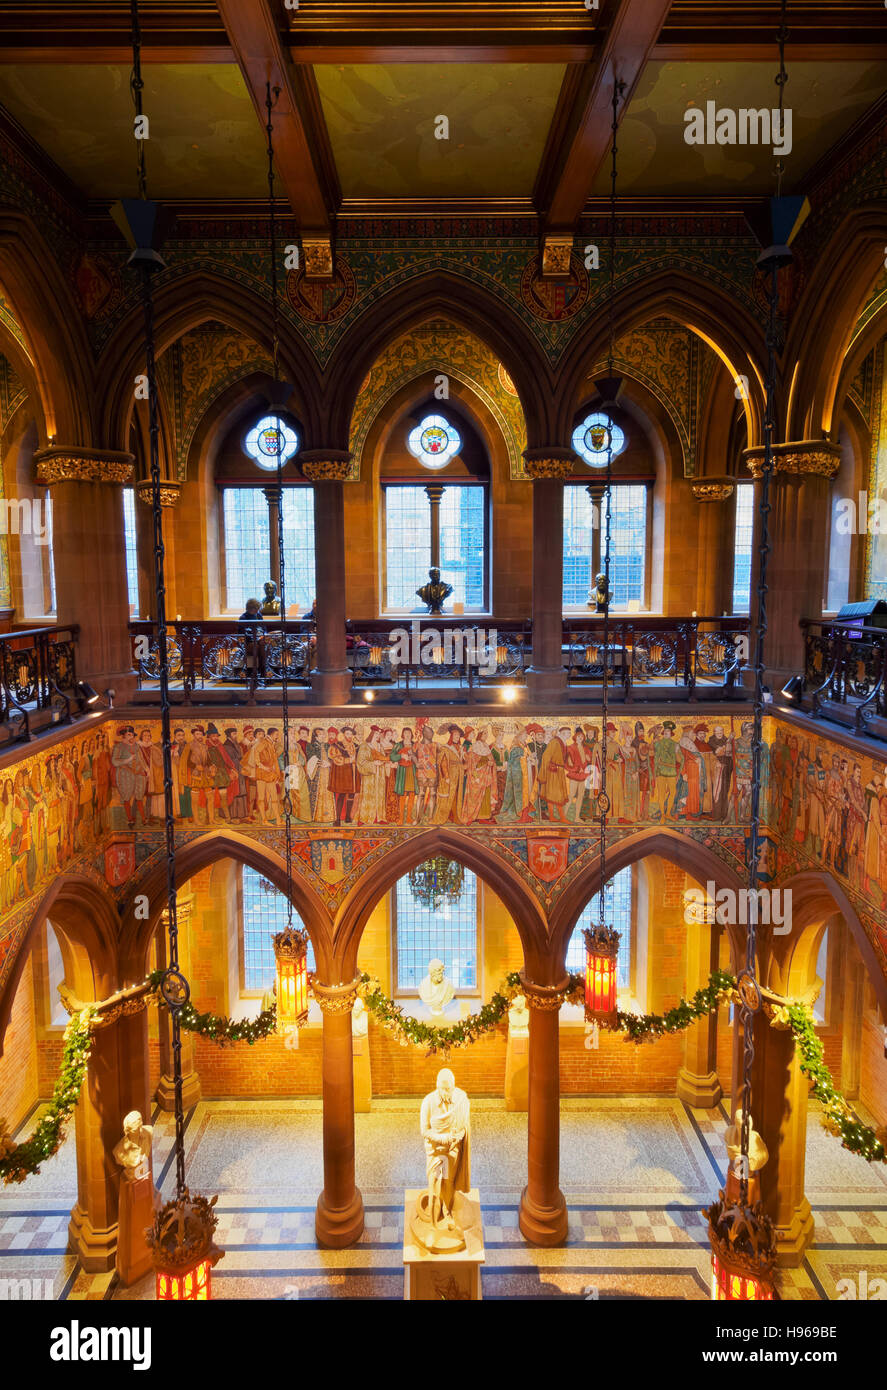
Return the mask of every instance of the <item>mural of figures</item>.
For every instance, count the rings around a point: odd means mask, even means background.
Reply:
[[[613,717],[609,722],[604,769],[600,721],[570,716],[502,717],[471,723],[425,716],[379,715],[327,727],[293,723],[288,768],[285,764],[281,722],[228,716],[217,723],[196,716],[173,723],[173,804],[180,831],[198,834],[227,824],[279,832],[284,823],[283,797],[290,789],[296,840],[308,843],[337,831],[349,838],[441,826],[493,836],[542,825],[550,837],[596,835],[604,771],[613,831],[664,826],[705,838],[709,826],[722,837],[749,823],[752,797],[752,724],[747,715]],[[161,750],[157,720],[110,721],[73,735],[0,771],[0,914],[6,917],[68,867],[89,864],[115,888],[160,844],[164,809]],[[767,718],[762,768],[762,804],[770,838],[770,868],[779,880],[806,865],[830,872],[876,912],[887,912],[887,761],[877,762],[796,726]]]

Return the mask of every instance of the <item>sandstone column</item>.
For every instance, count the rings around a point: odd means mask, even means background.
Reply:
[[[51,487],[53,550],[58,625],[79,625],[76,664],[78,678],[92,683],[102,694],[108,687],[115,690],[119,704],[135,689],[135,675],[132,666],[127,588],[123,504],[120,488],[132,480],[133,456],[127,453],[85,450],[55,445],[35,455],[36,482]]]
[[[562,651],[563,611],[563,529],[564,479],[572,475],[574,456],[570,450],[551,449],[529,451],[524,455],[528,474],[533,480],[533,545],[532,664],[527,673],[528,692],[532,698],[556,697],[564,692],[567,684]]]
[[[721,1098],[722,1090],[716,1069],[717,1031],[717,1013],[715,1012],[690,1026],[685,1033],[684,1060],[678,1074],[676,1092],[678,1098],[694,1108],[714,1108]],[[707,983],[717,964],[717,928],[713,931],[710,925],[703,921],[686,923],[686,994],[688,998]]]
[[[804,1191],[807,1112],[809,1084],[801,1071],[795,1042],[790,1029],[772,1027],[764,1008],[754,1016],[755,1057],[752,1072],[751,1111],[755,1127],[767,1145],[770,1158],[760,1174],[762,1200],[774,1224],[777,1236],[777,1264],[784,1267],[799,1267],[813,1237],[814,1224],[810,1206]],[[741,1092],[737,1091],[735,1105],[741,1104]]]
[[[349,474],[350,453],[327,450],[301,454],[299,460],[304,474],[314,485],[315,570],[316,578],[316,641],[315,664],[312,673],[312,691],[318,703],[329,705],[346,703],[350,696],[352,677],[348,668],[346,642],[344,483]]]
[[[364,1228],[363,1198],[355,1185],[354,1097],[352,1043],[352,1010],[356,994],[357,979],[346,985],[323,986],[315,979],[311,987],[323,1013],[323,1046],[322,1071],[324,1187],[317,1204],[315,1229],[318,1243],[328,1248],[342,1248],[356,1242]]]
[[[279,521],[280,511],[282,504],[281,489],[274,485],[263,489],[263,493],[268,504],[269,514],[270,568],[271,572],[268,577],[280,588],[280,566]]]
[[[150,1116],[148,1088],[147,1044],[147,1019],[145,1001],[140,1001],[128,1015],[121,1010],[95,1028],[93,1047],[80,1099],[75,1110],[75,1127],[78,1195],[68,1228],[68,1243],[86,1272],[104,1272],[114,1267],[117,1246],[119,1170],[113,1158],[113,1149],[123,1133],[122,1119],[131,1109],[138,1109],[147,1120]]]
[[[566,978],[556,987],[535,985],[522,976],[522,986],[530,1009],[528,1103],[528,1181],[520,1199],[519,1228],[527,1240],[536,1245],[551,1246],[562,1244],[567,1236],[568,1216],[564,1197],[559,1188],[559,1015]]]
[[[768,593],[767,604],[768,629],[765,648],[768,682],[776,695],[789,676],[803,672],[804,646],[799,618],[821,619],[827,576],[826,541],[830,511],[830,483],[840,467],[841,457],[840,447],[825,440],[776,444],[770,490],[769,540],[771,549],[767,572]],[[755,481],[755,510],[752,571],[751,611],[754,619],[761,528],[759,512],[764,451],[762,447],[746,450],[743,456]]]
[[[733,553],[733,539],[731,525],[734,515],[732,500],[735,482],[726,478],[705,478],[690,483],[692,496],[700,505],[699,547],[700,563],[698,570],[696,609],[699,615],[715,617],[732,611],[732,569],[720,562],[719,558]]]

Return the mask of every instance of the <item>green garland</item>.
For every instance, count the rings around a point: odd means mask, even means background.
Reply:
[[[504,990],[495,992],[489,1002],[484,1004],[479,1012],[469,1015],[444,1029],[407,1015],[397,1003],[384,993],[379,982],[364,971],[361,976],[359,991],[366,1006],[402,1046],[412,1045],[426,1047],[426,1056],[470,1045],[500,1024],[507,1012],[515,995],[521,992],[522,984],[519,972],[512,972],[506,978]],[[581,982],[581,976],[570,976],[571,986]]]
[[[618,1011],[615,1024],[609,1025],[613,1031],[625,1032],[627,1041],[653,1043],[661,1036],[682,1031],[695,1022],[713,1012],[720,1002],[729,996],[736,987],[736,980],[730,973],[716,969],[711,975],[708,985],[698,990],[689,1001],[683,999],[663,1015],[648,1014],[642,1015]]]
[[[38,1122],[30,1137],[15,1146],[6,1136],[4,1125],[0,1120],[0,1178],[7,1184],[23,1182],[27,1176],[40,1172],[40,1165],[56,1153],[64,1139],[66,1127],[79,1098],[92,1048],[91,1021],[96,1012],[95,1006],[89,1006],[71,1018],[65,1029],[62,1064],[47,1111]]]
[[[235,1021],[227,1017],[208,1012],[199,1012],[189,1001],[179,1012],[179,1021],[181,1029],[198,1034],[222,1046],[245,1042],[250,1045],[275,1033],[277,1024],[276,1003],[263,1010],[254,1018]],[[153,991],[159,1005],[166,1006],[158,989],[165,973],[162,968],[153,972],[148,978],[148,983]]]
[[[775,1010],[774,1023],[788,1023],[800,1053],[800,1068],[810,1078],[812,1094],[825,1106],[824,1125],[828,1131],[841,1139],[842,1146],[851,1152],[862,1156],[869,1162],[887,1162],[887,1129],[878,1132],[861,1122],[835,1086],[830,1072],[824,1061],[824,1051],[822,1042],[815,1030],[814,1018],[809,1007],[801,1003],[793,1003]]]

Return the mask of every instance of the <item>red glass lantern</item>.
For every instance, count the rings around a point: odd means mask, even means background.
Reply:
[[[283,1033],[305,1025],[308,1018],[308,971],[307,964],[308,936],[306,932],[289,927],[273,937],[276,969],[277,1031]]]
[[[617,1008],[617,969],[620,934],[610,927],[599,925],[584,931],[586,947],[585,994],[585,1016],[587,1021],[608,1022],[615,1020]]]
[[[717,1201],[702,1213],[708,1218],[712,1266],[711,1295],[713,1301],[773,1301],[775,1297],[774,1270],[776,1251],[775,1235],[771,1221],[760,1202],[749,1204],[727,1198],[722,1190]]]
[[[192,1197],[185,1187],[180,1196],[167,1203],[155,1216],[153,1224],[145,1233],[147,1242],[152,1251],[156,1280],[156,1296],[158,1301],[208,1301],[212,1298],[211,1269],[225,1253],[215,1246],[213,1238],[218,1219],[213,1209],[218,1196],[209,1200],[202,1196]]]

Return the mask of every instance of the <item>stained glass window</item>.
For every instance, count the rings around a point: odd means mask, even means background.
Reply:
[[[124,530],[128,598],[130,617],[139,617],[139,598],[136,530],[135,495],[133,488],[123,488]]]
[[[575,429],[572,438],[572,447],[589,466],[596,468],[606,468],[608,459],[608,433],[612,444],[612,458],[620,453],[625,445],[624,431],[603,412],[594,412],[586,417]]]
[[[632,918],[632,869],[629,865],[608,880],[605,890],[605,913],[608,925],[612,925],[620,934],[620,941],[617,968],[617,987],[621,990],[630,989]],[[566,966],[569,971],[583,973],[585,968],[586,952],[583,931],[599,923],[600,916],[600,898],[596,894],[582,912],[570,940],[566,958]]]
[[[255,487],[231,487],[223,490],[223,513],[226,589],[226,609],[241,613],[249,597],[261,598],[264,584],[271,576],[270,529],[269,505],[262,489]],[[315,594],[314,533],[313,493],[310,487],[285,487],[283,491],[284,551],[286,570],[286,603],[288,609],[297,602],[302,612],[309,610]]]
[[[606,528],[606,498],[602,501],[598,516],[584,485],[571,485],[564,488],[563,606],[565,610],[586,607],[596,573],[603,572]],[[610,580],[613,593],[613,608],[624,609],[634,600],[640,608],[645,605],[647,532],[647,487],[642,484],[617,484],[612,487],[612,507]]]
[[[284,930],[287,923],[287,905],[285,895],[253,868],[242,867],[242,921],[243,989],[248,992],[263,992],[272,988],[275,982],[276,970],[272,938],[275,934]],[[309,942],[307,962],[309,971],[315,969],[313,947]],[[302,919],[294,911],[293,926],[303,927]]]
[[[736,615],[749,613],[754,496],[754,485],[750,483],[738,483],[735,489],[735,515],[732,610]]]
[[[433,415],[424,418],[409,434],[407,444],[409,450],[425,468],[436,470],[445,467],[461,448],[462,441],[459,433],[443,416]]]
[[[299,447],[299,436],[293,428],[279,417],[268,415],[259,420],[248,433],[244,441],[245,452],[263,469],[274,470],[278,465],[278,449],[283,464],[296,453]]]
[[[386,608],[396,610],[412,610],[419,606],[415,590],[426,581],[431,558],[430,504],[423,485],[387,487],[385,491],[386,517]]]
[[[414,898],[408,878],[399,880],[394,891],[395,905],[397,975],[397,990],[416,990],[426,974],[429,961],[436,958],[443,962],[446,976],[458,991],[477,988],[478,923],[477,916],[477,881],[474,874],[465,869],[461,896],[456,903],[445,902],[435,909],[428,908]]]

